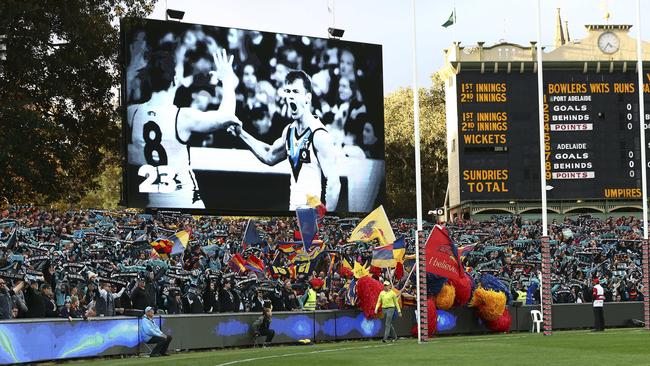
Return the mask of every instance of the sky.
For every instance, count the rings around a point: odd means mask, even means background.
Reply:
[[[159,0],[150,18],[163,20],[166,7],[185,11],[183,22],[322,37],[327,37],[327,28],[331,26],[345,30],[344,40],[383,44],[384,84],[384,93],[388,94],[402,87],[410,88],[413,84],[413,41],[415,33],[417,61],[417,87],[428,87],[431,75],[444,66],[444,49],[450,47],[454,39],[467,46],[482,41],[488,46],[503,40],[527,46],[537,37],[536,0],[252,0]],[[610,12],[609,24],[628,24],[633,25],[631,36],[636,38],[636,0],[541,0],[542,44],[551,46],[554,42],[556,9],[561,8],[562,20],[569,20],[569,32],[572,39],[580,39],[586,35],[585,24],[605,24],[604,13]],[[446,29],[441,26],[449,17],[455,5],[457,16],[457,24]],[[650,1],[641,0],[641,17],[646,20],[650,14]],[[646,21],[642,28],[642,39],[650,42],[650,21]],[[334,10],[329,12],[328,5]]]

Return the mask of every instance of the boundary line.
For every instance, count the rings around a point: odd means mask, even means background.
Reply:
[[[306,355],[322,353],[339,351],[356,350],[373,348],[393,346],[395,344],[384,344],[380,345],[371,345],[356,347],[333,348],[327,349],[310,351],[306,352],[300,352],[288,353],[277,355],[273,355],[258,357],[236,360],[218,364],[215,366],[226,366],[241,363],[251,362],[256,361],[268,359],[285,357]]]

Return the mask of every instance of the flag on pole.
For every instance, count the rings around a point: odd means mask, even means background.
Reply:
[[[354,277],[358,279],[363,277],[366,276],[370,275],[370,272],[368,267],[364,265],[362,265],[358,262],[355,261],[353,269],[353,273]]]
[[[396,263],[394,256],[393,249],[393,244],[377,247],[372,250],[372,258],[371,265],[375,267],[382,268],[390,268],[395,267]]]
[[[256,224],[254,220],[249,220],[247,224],[243,239],[242,240],[242,246],[244,251],[248,248],[246,247],[250,245],[261,244],[262,240],[256,228]]]
[[[161,237],[150,243],[152,249],[157,252],[159,258],[163,259],[167,259],[169,254],[171,254],[174,245],[172,241],[165,237]],[[152,255],[153,257],[153,252]]]
[[[470,245],[465,245],[461,247],[458,248],[458,253],[461,258],[461,259],[474,250],[476,246],[476,244],[468,244]]]
[[[302,243],[300,242],[281,242],[276,245],[276,248],[286,254],[291,254],[295,252],[301,247],[302,247]]]
[[[237,253],[236,254],[232,256],[228,262],[228,266],[236,273],[245,272],[247,268],[245,267],[246,262],[241,255],[241,254]]]
[[[442,25],[442,26],[446,28],[456,23],[456,14],[455,9],[454,9],[449,17]]]
[[[274,276],[276,277],[281,276],[288,276],[288,273],[287,268],[283,267],[275,266],[270,266],[269,269],[273,277]]]
[[[296,277],[296,266],[297,265],[293,264],[288,267],[287,268],[287,269],[289,276],[291,279],[295,279]]]
[[[305,250],[308,251],[312,243],[315,238],[318,231],[317,216],[316,212],[314,208],[309,207],[309,208],[296,208],[296,214],[301,235]]]
[[[400,237],[400,239],[396,240],[393,244],[393,253],[395,258],[398,263],[402,263],[404,261],[404,257],[406,252],[404,237]]]
[[[263,261],[259,258],[254,255],[250,255],[247,259],[245,266],[248,269],[255,272],[260,273],[264,273],[265,266]]]
[[[315,209],[317,213],[319,218],[325,217],[324,216],[327,211],[326,206],[322,203],[318,197],[307,194],[307,205]]]
[[[320,240],[314,240],[312,246],[308,252],[301,247],[297,248],[296,250],[286,254],[290,262],[313,261],[317,259],[323,252],[326,247],[325,243]]]
[[[403,258],[405,253],[404,239],[401,238],[392,244],[374,248],[373,253],[371,264],[372,266],[382,268],[394,268],[399,263],[403,262]]]
[[[353,242],[357,241],[368,242],[377,238],[382,245],[392,244],[396,239],[385,212],[382,205],[366,216],[357,226],[353,231],[348,240],[348,242]]]
[[[464,276],[464,272],[462,266],[457,250],[449,237],[447,230],[439,225],[435,225],[428,238],[425,245],[426,261],[426,271],[433,274],[453,280],[459,281]]]
[[[404,273],[403,270],[403,262],[397,262],[395,269],[394,275],[397,280],[400,281],[402,278]]]
[[[342,263],[341,265],[345,268],[349,269],[351,272],[353,269],[353,268],[350,264],[347,259],[343,258]]]
[[[173,244],[171,252],[172,255],[179,254],[183,253],[185,250],[189,241],[189,235],[190,237],[189,231],[183,230],[168,238]]]
[[[313,244],[308,253],[310,261],[316,260],[323,252],[326,247],[326,245],[323,241],[319,240],[315,240],[312,244]]]

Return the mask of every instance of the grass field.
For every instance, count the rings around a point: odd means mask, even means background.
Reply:
[[[260,348],[234,349],[180,353],[165,358],[133,358],[73,361],[67,365],[90,364],[94,366],[109,365],[208,365],[212,366],[241,365],[310,365],[366,365],[370,366],[433,365],[581,365],[597,366],[608,365],[650,365],[650,331],[639,329],[612,329],[598,334],[587,331],[572,331],[556,332],[550,336],[526,333],[468,336],[451,336],[439,337],[419,346],[414,339],[400,340],[394,343],[384,344],[379,341],[356,341],[318,344],[309,346],[277,346],[264,349]]]

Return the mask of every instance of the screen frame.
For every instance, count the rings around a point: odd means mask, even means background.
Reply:
[[[357,45],[377,47],[379,58],[377,64],[378,80],[376,80],[377,85],[381,85],[381,108],[377,108],[377,112],[384,127],[384,133],[382,137],[383,147],[382,145],[384,168],[383,176],[378,185],[378,192],[375,201],[378,205],[386,202],[386,144],[384,104],[385,98],[383,71],[383,44],[320,37],[282,32],[277,32],[266,30],[241,28],[230,26],[211,25],[176,21],[168,21],[155,19],[127,17],[120,20],[119,39],[118,69],[120,82],[119,114],[121,118],[121,144],[120,151],[121,155],[122,179],[120,186],[120,198],[119,205],[129,208],[141,209],[148,213],[160,211],[169,211],[193,214],[252,216],[295,216],[295,211],[285,210],[242,209],[232,208],[207,207],[203,209],[167,207],[144,207],[134,204],[129,196],[128,162],[127,111],[127,81],[126,76],[128,48],[129,46],[127,36],[131,34],[129,28],[140,25],[144,27],[166,27],[173,32],[178,27],[186,28],[191,26],[212,27],[229,29],[233,28],[244,31],[258,31],[273,34],[282,34],[290,36],[327,40],[329,44],[342,45]],[[336,210],[327,213],[338,216],[353,216],[361,213],[365,214],[368,212],[360,212]]]

